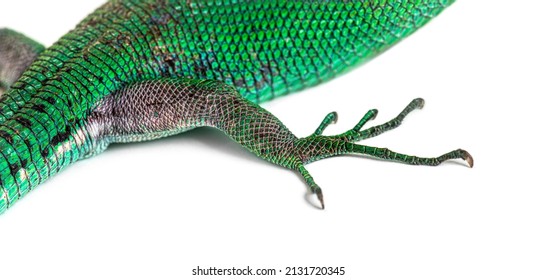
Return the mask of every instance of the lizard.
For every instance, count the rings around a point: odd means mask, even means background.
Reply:
[[[452,4],[455,0],[394,0],[302,1],[280,0],[261,1],[221,0],[110,0],[88,16],[48,49],[17,32],[5,28],[0,31],[0,214],[33,189],[74,162],[97,155],[105,150],[109,144],[152,140],[206,126],[216,128],[258,157],[301,174],[311,194],[315,194],[324,210],[323,193],[305,166],[317,160],[339,155],[356,154],[416,165],[438,165],[446,160],[461,159],[473,167],[473,158],[466,150],[458,149],[432,159],[402,154],[388,149],[357,144],[358,141],[374,137],[397,127],[410,112],[423,106],[424,100],[416,97],[398,116],[383,124],[364,128],[379,112],[375,109],[368,110],[354,127],[339,135],[323,135],[326,127],[336,122],[338,117],[335,112],[328,113],[316,130],[307,137],[297,137],[277,118],[257,104],[328,81],[368,61],[416,31]]]

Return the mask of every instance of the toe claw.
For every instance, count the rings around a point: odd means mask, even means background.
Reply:
[[[371,119],[369,120],[373,120],[377,117],[378,113],[378,110],[376,109],[372,109],[373,115]]]
[[[463,150],[461,150],[462,156],[462,157],[468,164],[470,168],[472,168],[474,164],[474,162],[473,158],[467,151]]]
[[[338,120],[338,116],[337,112],[333,111],[335,112],[332,112],[333,117],[332,124],[336,124]]]
[[[321,190],[322,189],[318,189],[318,191],[316,193],[317,197],[321,204],[321,207],[324,211],[325,207],[324,201],[323,197],[323,194]]]

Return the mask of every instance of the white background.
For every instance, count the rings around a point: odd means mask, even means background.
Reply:
[[[427,102],[424,109],[411,114],[400,128],[365,142],[400,152],[425,156],[436,156],[456,148],[468,149],[476,159],[472,170],[454,161],[437,167],[418,167],[357,157],[340,157],[321,161],[308,167],[325,194],[326,211],[317,210],[305,201],[306,186],[298,175],[258,159],[216,131],[204,129],[154,142],[114,146],[98,157],[76,163],[38,188],[0,217],[0,279],[204,279],[190,274],[198,266],[274,268],[284,270],[288,266],[346,266],[346,275],[328,277],[324,279],[536,279],[536,193],[534,179],[534,109],[536,57],[534,1],[504,1],[472,0],[458,2],[419,32],[372,62],[327,84],[264,104],[273,113],[298,135],[304,136],[312,132],[327,112],[337,110],[340,122],[326,131],[333,134],[350,129],[368,109],[378,108],[380,112],[375,125],[394,117],[412,98],[423,97]],[[0,9],[0,26],[9,26],[49,46],[104,1],[49,1],[5,0]],[[259,279],[312,279],[305,277],[259,277]]]

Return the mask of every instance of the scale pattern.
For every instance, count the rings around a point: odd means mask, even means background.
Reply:
[[[261,157],[302,173],[311,189],[321,198],[321,192],[302,165],[314,160],[343,153],[361,153],[410,163],[434,165],[449,158],[471,158],[463,150],[438,158],[428,160],[396,154],[388,150],[356,145],[351,142],[373,136],[397,126],[401,120],[361,131],[361,127],[373,116],[369,114],[349,134],[353,140],[319,135],[333,119],[333,115],[325,120],[316,132],[308,138],[296,138],[279,120],[256,104],[324,82],[372,58],[412,33],[451,4],[455,0],[262,1],[216,0],[212,1],[146,0],[112,0],[90,15],[55,44],[42,52],[0,99],[0,213],[48,178],[73,162],[102,152],[109,143],[148,140],[182,132],[200,126],[212,126],[222,130],[239,143]]]

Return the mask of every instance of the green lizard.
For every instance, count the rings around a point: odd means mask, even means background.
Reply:
[[[417,165],[437,165],[448,159],[465,159],[471,167],[474,161],[467,151],[459,149],[435,158],[423,158],[396,153],[387,149],[358,145],[357,141],[373,137],[398,126],[409,112],[423,106],[424,100],[416,98],[394,119],[386,123],[364,129],[365,124],[376,116],[377,110],[369,110],[355,127],[340,135],[323,136],[324,129],[338,118],[335,112],[329,113],[313,133],[306,137],[296,137],[276,117],[256,104],[324,82],[372,58],[415,31],[451,4],[454,0],[255,1],[219,0],[111,0],[87,17],[73,30],[47,49],[18,33],[5,29],[0,31],[0,214],[27,193],[71,163],[99,154],[111,143],[151,140],[204,126],[217,128],[241,145],[263,159],[299,172],[324,208],[323,193],[304,166],[308,163],[336,155],[359,154]]]

